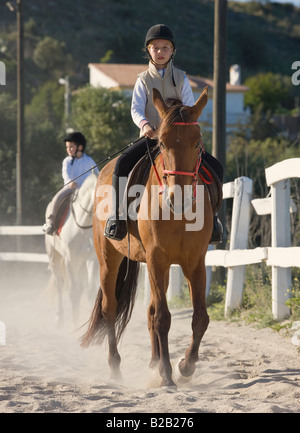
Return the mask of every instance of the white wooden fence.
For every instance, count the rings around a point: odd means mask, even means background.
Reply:
[[[266,205],[266,199],[257,199],[252,201],[252,206],[256,209],[258,214],[271,214],[271,223],[272,243],[271,247],[264,247],[251,250],[246,249],[240,246],[243,241],[246,245],[245,236],[241,233],[231,233],[230,246],[230,252],[222,252],[225,254],[223,266],[228,267],[227,289],[226,294],[225,313],[241,305],[243,280],[233,284],[232,282],[235,277],[232,278],[229,273],[232,266],[234,271],[241,265],[253,264],[262,261],[266,261],[267,265],[272,267],[272,307],[273,317],[277,320],[282,320],[290,315],[290,309],[286,306],[286,302],[290,295],[290,291],[292,283],[291,278],[291,267],[300,267],[300,247],[291,247],[291,229],[290,212],[294,211],[295,207],[290,197],[290,178],[300,178],[300,158],[292,158],[275,164],[265,170],[266,180],[267,185],[271,188],[269,198]],[[233,208],[232,223],[231,231],[233,230],[236,223],[240,228],[244,224],[239,220],[245,218],[246,212],[239,211],[237,216]],[[248,198],[243,201],[247,211],[250,211],[248,204]],[[264,210],[260,207],[261,202],[264,206]],[[248,228],[243,227],[243,230],[249,230],[249,225]],[[239,244],[238,248],[235,247],[236,243]],[[238,200],[235,195],[234,200]]]
[[[0,252],[0,261],[37,262],[48,263],[48,258],[47,254],[37,253],[15,252]],[[27,235],[25,236],[32,235],[45,235],[42,229],[42,226],[0,226],[0,235],[16,235],[20,236]]]
[[[213,265],[227,268],[227,281],[225,305],[225,315],[241,306],[244,285],[245,269],[246,265],[260,263],[264,261],[268,266],[272,266],[272,311],[274,319],[281,321],[290,315],[290,309],[285,305],[289,297],[292,283],[291,278],[291,267],[300,267],[300,247],[291,247],[290,212],[295,211],[295,206],[290,197],[290,178],[300,178],[300,158],[292,158],[275,164],[265,170],[266,182],[271,189],[269,198],[251,200],[252,196],[252,180],[245,177],[238,178],[233,182],[223,184],[223,199],[233,198],[233,202],[229,250],[209,249],[206,256],[207,278],[207,286],[206,291],[208,295]],[[251,204],[259,215],[271,214],[272,245],[268,247],[260,247],[253,249],[248,249],[248,240]],[[168,293],[168,299],[179,293],[183,276],[177,268],[177,276],[175,284],[171,281]],[[148,288],[145,293],[148,300],[149,283],[146,276],[145,284]]]
[[[227,281],[225,307],[225,314],[241,306],[243,291],[246,265],[258,263],[265,261],[268,266],[272,266],[272,310],[275,320],[282,320],[288,316],[290,312],[285,303],[288,298],[291,287],[291,267],[300,267],[300,247],[291,247],[290,212],[296,209],[290,198],[290,178],[300,178],[300,158],[292,158],[273,165],[265,170],[266,182],[271,189],[269,198],[265,198],[252,200],[252,180],[246,177],[241,177],[232,182],[223,185],[223,199],[233,199],[230,240],[229,245],[229,250],[209,249],[206,256],[207,278],[207,292],[208,294],[213,266],[221,266],[227,268]],[[252,205],[258,214],[271,214],[272,243],[271,247],[260,247],[253,249],[248,249],[248,239],[251,207]],[[47,254],[19,253],[0,253],[0,260],[15,261],[48,262]],[[182,288],[183,275],[180,266],[174,265],[171,270],[168,294],[168,300],[179,293]],[[9,227],[1,226],[0,235],[43,235],[41,226],[30,226]],[[147,272],[144,272],[145,302],[148,303],[150,290]]]

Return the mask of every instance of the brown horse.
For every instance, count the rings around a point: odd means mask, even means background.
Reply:
[[[105,220],[109,212],[103,212],[104,196],[100,193],[106,184],[110,186],[115,160],[107,164],[99,174],[94,209],[94,243],[100,266],[100,287],[88,328],[81,341],[82,347],[103,342],[103,337],[108,336],[109,352],[108,361],[114,378],[120,376],[120,356],[116,347],[121,334],[130,319],[134,301],[138,271],[138,262],[146,262],[151,288],[150,302],[148,310],[148,326],[152,348],[150,367],[158,366],[161,377],[161,386],[176,386],[173,380],[168,345],[168,334],[171,322],[171,318],[166,299],[169,277],[169,272],[171,264],[179,264],[188,282],[194,311],[192,321],[192,339],[183,359],[178,364],[179,372],[184,377],[190,376],[194,373],[200,343],[209,323],[205,299],[206,276],[205,265],[205,257],[212,231],[213,216],[212,209],[208,194],[198,174],[199,163],[201,156],[201,133],[197,120],[207,102],[207,89],[206,87],[193,107],[184,106],[178,101],[168,105],[163,100],[159,92],[154,88],[153,100],[161,118],[161,124],[158,131],[158,141],[161,153],[150,170],[144,193],[141,199],[136,222],[128,220],[128,237],[121,241],[107,239],[104,235]],[[175,211],[175,186],[188,186],[191,198],[199,188],[195,184],[202,185],[202,194],[193,199],[184,201],[184,207],[190,206],[194,211],[200,196],[204,220],[203,228],[187,231],[187,224],[191,222],[183,214],[180,219]],[[151,204],[154,198],[154,189],[150,186],[161,186],[164,178],[166,193],[158,195],[158,211],[159,217],[151,218]],[[163,218],[163,207],[167,199],[171,211],[167,220]],[[148,218],[141,217],[141,212],[148,208]]]

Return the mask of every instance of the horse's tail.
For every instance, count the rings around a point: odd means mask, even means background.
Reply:
[[[139,270],[139,263],[131,260],[127,263],[128,258],[124,258],[119,268],[116,286],[117,312],[115,322],[116,336],[117,342],[118,342],[126,326],[130,320],[135,300]],[[102,307],[102,300],[103,294],[102,289],[100,286],[92,313],[88,322],[89,324],[88,329],[81,339],[81,347],[87,347],[94,344],[101,344],[107,334],[107,322],[103,316]]]

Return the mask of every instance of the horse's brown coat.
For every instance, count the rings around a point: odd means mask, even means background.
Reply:
[[[186,377],[194,373],[200,342],[207,328],[209,320],[206,309],[205,298],[206,279],[205,258],[212,230],[213,214],[209,198],[205,189],[204,196],[204,225],[201,231],[186,231],[186,219],[176,220],[171,212],[170,220],[145,220],[138,218],[138,237],[129,222],[130,249],[130,260],[138,262],[146,262],[151,286],[151,293],[148,311],[148,325],[152,349],[151,367],[158,365],[162,380],[161,386],[174,386],[168,348],[168,333],[171,322],[171,316],[167,304],[166,295],[169,279],[169,269],[172,264],[179,264],[188,282],[194,311],[192,322],[192,340],[179,367],[181,374]],[[121,242],[107,239],[104,235],[105,220],[96,211],[100,199],[96,193],[94,213],[94,243],[100,266],[100,293],[90,320],[89,328],[82,341],[84,346],[96,341],[95,337],[101,328],[105,328],[109,344],[109,362],[113,375],[119,375],[120,357],[117,348],[117,339],[115,325],[118,308],[118,294],[124,290],[116,285],[120,265],[128,253],[128,237]],[[198,153],[197,145],[200,138],[200,129],[198,125],[180,126],[173,125],[174,121],[196,122],[207,102],[207,88],[205,88],[194,106],[187,107],[180,104],[166,105],[158,91],[154,89],[153,100],[162,120],[158,133],[158,141],[163,144],[162,152],[166,168],[170,170],[194,171]],[[193,179],[189,176],[175,175],[167,178],[170,202],[174,199],[172,189],[173,185],[191,185]],[[148,194],[143,196],[140,209],[145,208],[148,199],[148,212],[151,208],[151,185],[158,185],[158,180],[152,167],[146,187]],[[111,180],[115,161],[114,159],[100,172],[96,190],[103,185],[111,184]],[[161,178],[163,177],[160,159],[156,159],[157,170]],[[132,289],[128,288],[128,303],[133,301],[129,294]],[[163,199],[160,195],[160,207]],[[129,315],[125,322],[129,320]]]

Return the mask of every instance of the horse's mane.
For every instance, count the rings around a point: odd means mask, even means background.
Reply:
[[[159,132],[161,133],[166,129],[167,129],[175,122],[187,122],[189,121],[189,117],[188,113],[187,108],[180,100],[173,98],[169,98],[166,102],[168,109],[167,113],[164,119],[161,123],[159,128]]]
[[[97,176],[93,169],[86,179],[85,179],[82,185],[79,190],[80,192],[81,190],[81,194],[84,193],[96,184]]]

